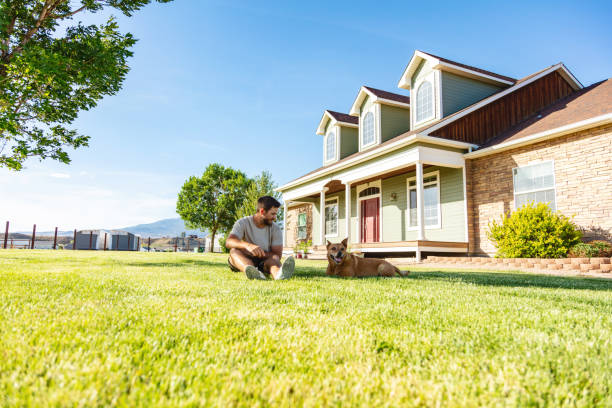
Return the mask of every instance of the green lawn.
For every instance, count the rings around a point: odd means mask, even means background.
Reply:
[[[503,272],[413,271],[409,278],[339,279],[324,276],[324,262],[298,261],[296,277],[288,281],[251,281],[226,269],[224,255],[2,250],[0,256],[0,406],[288,406],[612,406],[612,280],[542,276]]]

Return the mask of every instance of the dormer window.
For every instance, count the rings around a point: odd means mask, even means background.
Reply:
[[[425,80],[419,87],[417,91],[416,106],[416,120],[418,123],[431,118],[434,116],[433,95],[433,88],[431,82]]]
[[[334,132],[331,132],[327,134],[326,139],[326,151],[325,160],[328,161],[334,160],[336,157],[336,137]]]
[[[361,142],[362,147],[375,143],[374,120],[374,116],[372,112],[368,112],[364,118],[362,132],[362,144]]]

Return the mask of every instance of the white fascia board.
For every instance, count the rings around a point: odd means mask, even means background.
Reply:
[[[481,78],[488,80],[487,82],[492,82],[504,84],[509,85],[513,85],[515,82],[504,80],[498,77],[482,73],[462,67],[449,63],[441,61],[432,68],[434,69],[439,69],[445,71],[449,71],[453,72],[467,74],[472,77],[476,77]]]
[[[580,82],[567,68],[563,63],[560,63],[561,67],[560,73],[564,78],[565,79],[572,84],[573,84],[572,88],[575,90],[578,90],[583,88],[583,86]]]
[[[359,116],[360,114],[360,106],[366,96],[366,95],[373,96],[373,95],[362,86],[359,91],[357,96],[349,112],[349,115],[355,116]]]
[[[306,182],[336,171],[344,169],[379,156],[388,152],[416,142],[422,142],[436,144],[443,146],[467,149],[477,147],[477,145],[430,136],[420,134],[416,134],[393,143],[373,149],[366,154],[354,158],[345,162],[339,163],[320,170],[317,172],[300,178],[294,181],[275,189],[275,191],[281,192],[288,189]],[[456,153],[460,155],[461,153]]]
[[[317,135],[324,135],[325,133],[325,127],[327,123],[328,122],[334,119],[332,118],[330,114],[329,114],[327,110],[326,110],[323,115],[316,132]]]
[[[358,124],[351,123],[339,121],[336,121],[336,123],[340,126],[344,127],[357,128],[359,127]]]
[[[459,168],[463,167],[465,164],[463,153],[455,152],[444,150],[435,149],[427,147],[419,147],[419,160],[426,164],[448,167]]]
[[[405,108],[410,108],[410,104],[391,100],[386,99],[378,97],[375,97],[374,103],[376,103],[394,106]]]
[[[493,154],[527,145],[573,133],[590,128],[612,123],[612,112],[607,114],[602,115],[589,119],[577,122],[550,130],[541,132],[512,141],[496,145],[469,153],[464,154],[464,159],[472,159],[488,155]]]
[[[484,106],[489,104],[539,79],[562,67],[563,64],[557,64],[535,76],[517,85],[512,86],[485,99],[462,112],[438,123],[438,124],[432,126],[426,130],[428,134],[457,120]]]
[[[410,79],[416,68],[420,62],[421,59],[433,61],[434,65],[437,65],[440,61],[436,58],[433,57],[418,50],[416,50],[413,55],[409,63],[401,77],[398,83],[399,88],[410,90]]]
[[[315,183],[309,184],[303,186],[282,194],[283,201],[287,201],[302,198],[311,195],[320,193],[324,187],[332,179],[325,179],[319,181]]]

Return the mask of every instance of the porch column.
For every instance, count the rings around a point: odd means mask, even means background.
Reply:
[[[351,206],[351,187],[350,183],[346,182],[345,185],[345,216],[346,234],[347,242],[351,244],[350,232],[350,228],[351,222],[350,224]]]
[[[283,247],[287,247],[287,223],[288,219],[287,204],[286,200],[283,200],[283,219],[284,217],[283,224]]]
[[[320,193],[320,242],[321,246],[326,244],[325,239],[325,193],[327,189],[323,188]]]
[[[424,211],[424,198],[423,175],[423,165],[421,161],[417,161],[416,164],[417,198],[417,210],[418,232],[417,240],[425,240]]]

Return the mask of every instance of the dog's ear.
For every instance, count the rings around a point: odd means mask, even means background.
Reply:
[[[332,245],[332,244],[328,239],[327,242],[326,247],[328,247]]]
[[[348,238],[344,238],[346,239],[342,240],[342,243],[345,248],[348,248]]]

